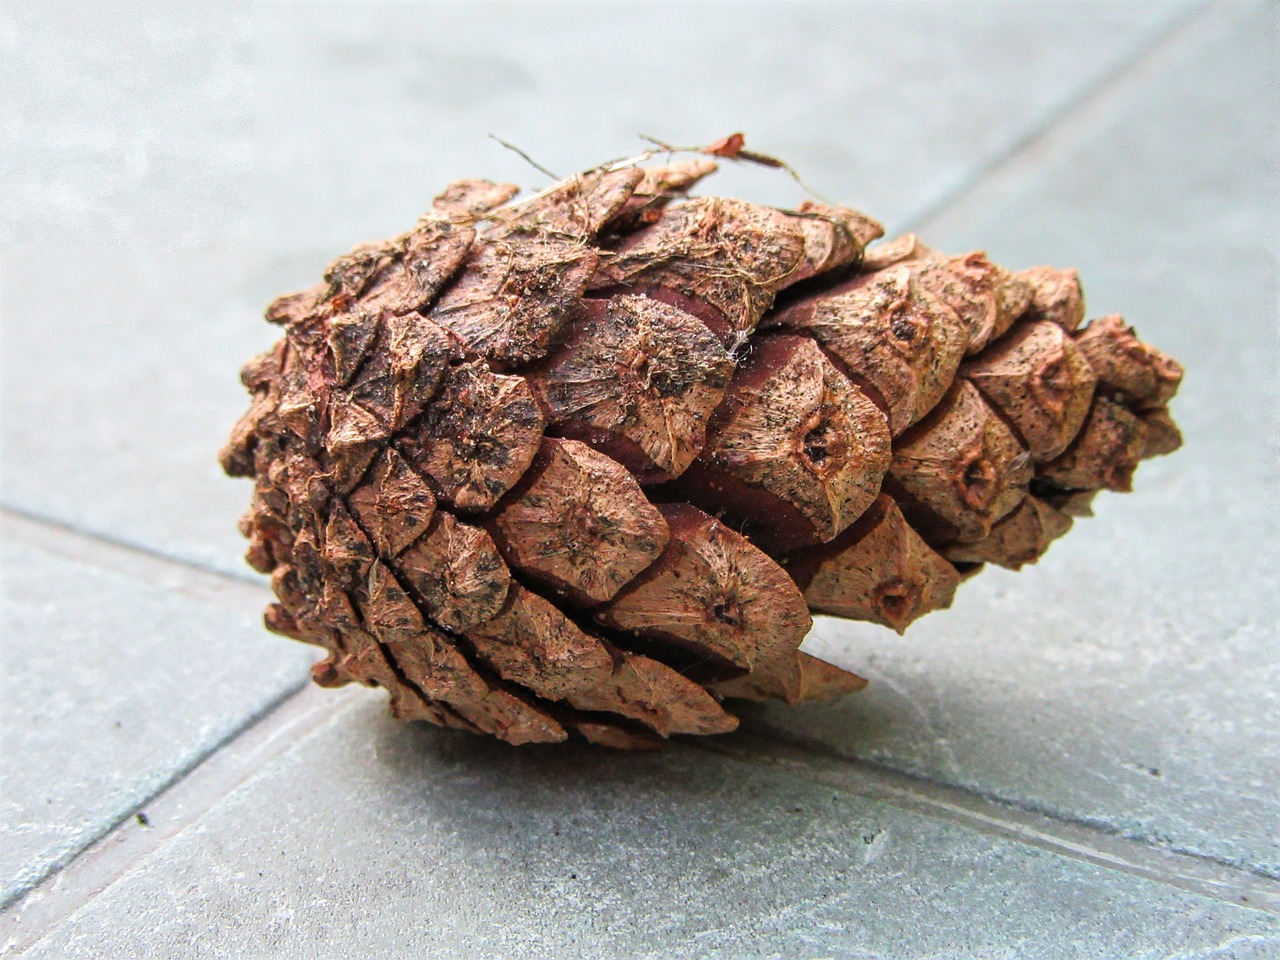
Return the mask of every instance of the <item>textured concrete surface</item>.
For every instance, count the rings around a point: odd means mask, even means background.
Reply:
[[[120,550],[77,561],[25,543],[24,525],[0,524],[0,635],[4,640],[0,681],[0,903],[8,903],[133,812],[156,791],[217,747],[224,739],[298,685],[312,656],[300,646],[281,645],[263,636],[256,615],[191,595],[202,577],[171,570],[149,583],[124,570],[132,559]]]
[[[271,344],[274,330],[261,320],[262,305],[273,295],[242,250],[138,251],[125,256],[116,250],[82,244],[55,258],[33,250],[6,250],[0,263],[0,303],[4,348],[0,361],[0,391],[6,416],[0,429],[0,495],[6,505],[240,576],[258,578],[242,561],[245,541],[235,527],[251,496],[251,484],[225,478],[215,456],[248,400],[236,374],[242,363]]]
[[[711,2],[679,5],[561,3],[473,5],[465,16],[452,4],[265,4],[255,8],[255,229],[265,252],[297,260],[296,283],[311,283],[315,266],[356,238],[385,236],[404,228],[406,213],[421,209],[440,181],[462,172],[534,185],[546,182],[527,163],[487,139],[491,133],[521,147],[544,166],[561,175],[641,146],[640,133],[675,143],[699,143],[742,129],[756,149],[780,151],[818,190],[894,223],[919,215],[1140,51],[1190,9],[1177,4],[860,3],[759,3],[727,5]],[[736,168],[717,176],[718,193],[748,192],[761,202],[797,203],[804,193],[777,172]],[[303,252],[300,237],[315,243]]]
[[[88,241],[117,248],[184,249],[248,240],[250,218],[244,202],[253,162],[250,92],[249,2],[173,4],[157,0],[111,0],[92,4],[63,0],[4,4],[0,11],[0,125],[5,142],[0,154],[0,176],[7,197],[0,218],[0,246],[43,249]]]
[[[254,4],[215,2],[177,7],[50,4],[0,9],[0,174],[0,504],[21,515],[4,529],[0,702],[0,897],[49,878],[0,914],[0,956],[527,956],[1280,958],[1280,711],[1277,707],[1276,328],[1277,8],[1255,4]],[[496,132],[558,171],[629,149],[640,131],[681,142],[734,130],[793,161],[817,189],[958,250],[977,244],[1013,266],[1053,260],[1081,267],[1095,313],[1118,311],[1191,368],[1177,411],[1188,446],[1140,470],[1135,497],[1110,496],[1036,567],[1015,575],[990,570],[964,588],[956,606],[906,635],[820,620],[810,647],[872,678],[869,690],[836,706],[752,711],[743,736],[644,758],[567,748],[520,751],[386,720],[376,693],[318,691],[273,707],[304,675],[309,651],[263,633],[235,522],[250,490],[221,476],[212,455],[246,402],[234,369],[272,339],[260,307],[357,240],[402,229],[444,180],[463,172],[539,184],[537,173],[485,137]],[[800,192],[776,174],[732,169],[716,189],[791,204]]]
[[[1079,266],[1093,315],[1122,311],[1145,337],[1186,362],[1189,374],[1173,409],[1186,436],[1183,450],[1138,470],[1134,495],[1100,494],[1095,518],[1082,520],[1037,566],[1015,574],[991,569],[961,588],[953,610],[921,620],[902,638],[874,626],[821,621],[809,643],[873,680],[865,694],[813,712],[769,711],[770,723],[847,753],[1112,830],[1280,876],[1280,663],[1276,658],[1280,525],[1276,510],[1275,210],[1267,199],[1277,169],[1275,109],[1253,95],[1274,77],[1275,41],[1262,10],[1243,8],[1210,23],[1158,64],[1059,154],[1003,177],[996,194],[978,194],[927,234],[957,251],[984,244],[996,260],[1018,266],[1055,261]],[[1234,66],[1211,85],[1202,80],[1228,61]]]
[[[356,691],[329,723],[26,953],[31,958],[324,956],[329,957],[839,957],[1263,957],[1280,946],[1280,919],[1108,871],[845,794],[783,772],[767,773],[686,747],[658,756],[618,756],[576,747],[522,750],[420,727],[405,731]]]

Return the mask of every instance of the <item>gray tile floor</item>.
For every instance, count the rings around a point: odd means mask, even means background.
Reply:
[[[3,590],[0,695],[0,953],[38,957],[1249,957],[1280,957],[1280,703],[1277,699],[1276,332],[1277,7],[1259,4],[1060,4],[246,4],[6,7],[0,14],[6,199],[0,219],[0,484]],[[370,691],[322,692],[304,684],[310,652],[263,633],[256,620],[266,592],[241,561],[235,522],[249,491],[219,475],[212,455],[243,404],[236,366],[272,338],[258,312],[272,292],[309,281],[332,252],[405,226],[440,184],[461,173],[538,181],[486,134],[512,139],[557,171],[629,150],[637,132],[702,141],[737,128],[794,162],[814,186],[957,251],[980,245],[1010,265],[1062,261],[1082,268],[1094,314],[1119,311],[1191,368],[1177,408],[1187,447],[1140,471],[1136,496],[1108,498],[1038,565],[1015,576],[988,571],[906,636],[820,619],[808,646],[872,678],[868,691],[828,707],[752,710],[740,734],[634,758],[573,747],[520,750],[392,723]],[[790,204],[793,185],[734,170],[717,189]]]

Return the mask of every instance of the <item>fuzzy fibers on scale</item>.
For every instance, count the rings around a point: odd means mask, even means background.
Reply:
[[[701,156],[663,166],[608,164],[517,202],[515,187],[474,180],[452,183],[411,231],[390,241],[361,245],[334,262],[316,288],[276,299],[266,314],[286,335],[241,372],[253,402],[220,455],[226,472],[255,479],[252,506],[242,522],[251,566],[269,576],[278,600],[265,614],[269,629],[327,649],[313,676],[324,687],[358,682],[387,689],[393,714],[524,743],[580,738],[620,748],[654,747],[671,734],[720,734],[737,726],[726,700],[778,698],[791,703],[859,690],[864,680],[798,650],[816,613],[873,621],[900,631],[919,615],[948,606],[958,583],[989,562],[1012,568],[1035,561],[1103,489],[1128,490],[1138,460],[1174,450],[1181,440],[1166,408],[1182,376],[1179,364],[1139,341],[1119,316],[1085,321],[1076,272],[1046,267],[1009,273],[977,253],[948,257],[907,236],[873,245],[882,228],[856,211],[807,202],[794,212],[686,192],[716,166]]]

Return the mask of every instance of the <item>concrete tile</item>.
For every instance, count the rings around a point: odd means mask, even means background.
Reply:
[[[368,691],[350,691],[348,707],[25,953],[26,958],[323,956],[330,957],[879,957],[1133,958],[1155,956],[1261,958],[1280,950],[1280,921],[1269,915],[1009,842],[773,771],[680,746],[661,756],[622,755],[575,747],[517,750],[464,735],[393,723]]]
[[[45,250],[89,238],[112,246],[193,249],[215,242],[248,240],[249,218],[244,199],[252,165],[252,132],[250,123],[249,4],[243,0],[174,4],[151,0],[86,4],[54,0],[37,4],[6,4],[0,15],[0,83],[5,91],[0,116],[6,148],[0,152],[0,179],[5,185],[5,203],[0,215],[0,246],[31,246]]]
[[[7,903],[139,807],[146,799],[301,682],[312,657],[306,649],[263,636],[257,615],[200,598],[189,573],[176,572],[165,582],[146,583],[129,574],[130,557],[108,550],[105,561],[77,561],[27,543],[17,524],[0,523],[3,598],[0,602],[0,754],[0,903]]]
[[[1228,4],[1200,36],[1097,115],[1097,122],[1052,154],[1047,145],[939,222],[925,238],[956,252],[984,245],[997,260],[1021,267],[1044,261],[1079,266],[1094,315],[1122,311],[1144,337],[1186,362],[1189,374],[1173,409],[1186,434],[1184,449],[1139,470],[1133,496],[1100,495],[1095,518],[1083,520],[1035,567],[1016,575],[992,569],[962,587],[953,610],[921,620],[902,639],[880,628],[821,619],[809,647],[871,678],[870,689],[835,706],[763,712],[769,726],[893,768],[1266,874],[1280,875],[1280,670],[1276,658],[1280,532],[1276,484],[1275,195],[1275,9]]]

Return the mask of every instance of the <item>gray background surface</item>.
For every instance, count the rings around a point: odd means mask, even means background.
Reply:
[[[0,4],[0,177],[0,523],[3,605],[0,609],[0,953],[46,957],[193,956],[1280,957],[1280,679],[1277,664],[1276,311],[1277,7],[1250,3],[632,3]],[[1033,569],[985,573],[906,635],[820,618],[806,647],[871,678],[870,689],[835,705],[749,709],[741,733],[637,758],[571,747],[519,750],[391,721],[372,691],[319,692],[304,683],[311,652],[264,633],[257,618],[267,592],[243,563],[235,523],[250,491],[220,475],[213,454],[246,402],[234,371],[273,337],[259,312],[273,293],[310,283],[327,260],[357,241],[403,230],[448,179],[472,174],[541,185],[541,176],[487,137],[496,133],[560,173],[633,150],[638,133],[702,143],[739,128],[755,148],[785,155],[815,188],[956,253],[978,247],[1015,268],[1048,261],[1080,267],[1094,316],[1117,311],[1190,368],[1175,409],[1187,446],[1139,471],[1135,496],[1109,496]],[[714,190],[789,205],[803,195],[783,176],[730,167]]]

